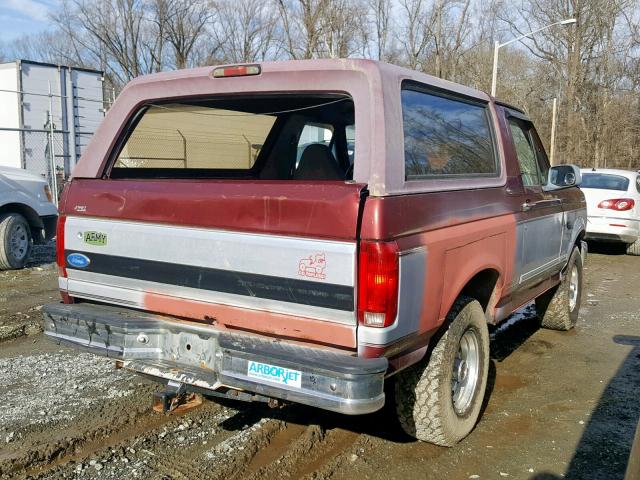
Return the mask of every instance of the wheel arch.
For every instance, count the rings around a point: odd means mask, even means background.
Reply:
[[[501,275],[497,268],[489,267],[479,271],[469,279],[458,295],[458,297],[463,296],[467,296],[476,299],[481,305],[487,317],[493,305],[495,305],[496,288]]]
[[[492,264],[479,266],[470,272],[464,277],[458,276],[456,283],[450,284],[452,288],[450,295],[443,296],[440,313],[440,328],[446,327],[445,323],[445,318],[459,297],[466,296],[474,299],[479,302],[486,316],[488,323],[493,323],[493,308],[500,298],[500,295],[503,283],[503,275],[502,270],[498,265]]]
[[[25,218],[32,229],[40,229],[45,228],[41,218],[35,210],[26,204],[14,202],[15,203],[8,203],[0,206],[0,215],[10,213],[14,213],[22,215]]]

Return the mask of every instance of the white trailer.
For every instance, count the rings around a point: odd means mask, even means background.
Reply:
[[[62,179],[68,177],[98,125],[104,116],[105,109],[103,84],[104,78],[101,71],[22,60],[0,63],[0,165],[25,169],[48,178],[52,187]],[[54,162],[56,176],[51,175]]]

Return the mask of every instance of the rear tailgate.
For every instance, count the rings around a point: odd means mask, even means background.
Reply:
[[[208,322],[223,327],[255,331],[353,348],[355,344],[355,292],[357,230],[360,200],[364,185],[344,182],[308,182],[225,180],[125,180],[73,179],[65,198],[64,252],[66,276],[60,277],[60,287],[72,297],[93,300]]]

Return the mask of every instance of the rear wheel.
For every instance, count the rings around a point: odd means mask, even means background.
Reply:
[[[569,260],[564,277],[558,286],[546,292],[536,299],[536,307],[537,313],[541,320],[542,327],[550,329],[567,331],[574,327],[577,322],[581,300],[582,288],[582,276],[583,270],[582,259],[578,247],[574,248]]]
[[[633,243],[632,244],[628,244],[627,249],[627,254],[631,255],[640,256],[640,238]]]
[[[0,270],[15,269],[23,268],[28,260],[31,251],[32,243],[31,230],[25,218],[18,214],[12,213],[0,215]]]
[[[399,373],[396,382],[395,396],[397,413],[401,425],[405,432],[418,439],[443,446],[453,446],[469,434],[475,425],[479,416],[487,383],[489,360],[489,336],[485,317],[481,305],[475,300],[468,297],[462,297],[457,300],[447,318],[449,326],[443,336],[438,340],[429,358]]]

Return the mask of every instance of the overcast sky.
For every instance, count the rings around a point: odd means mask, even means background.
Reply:
[[[48,18],[48,14],[59,2],[59,0],[0,0],[0,41],[8,42],[24,34],[29,34],[47,29],[50,25]]]

